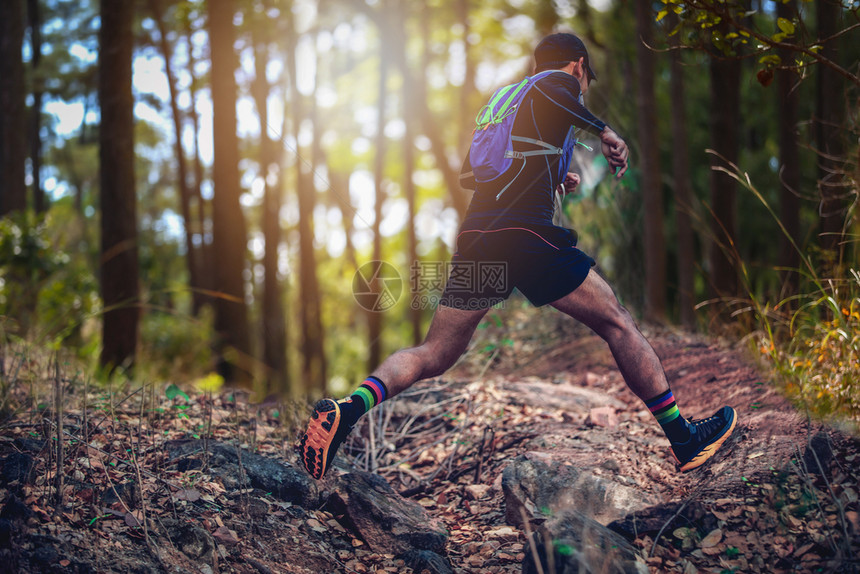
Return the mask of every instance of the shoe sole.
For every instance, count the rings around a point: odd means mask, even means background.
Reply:
[[[707,445],[694,457],[689,461],[680,467],[680,472],[688,472],[699,467],[713,457],[726,440],[732,433],[736,425],[738,417],[736,412],[732,407],[732,421],[729,427],[715,440],[711,443]]]
[[[306,431],[300,439],[300,458],[308,473],[315,479],[319,480],[325,475],[328,469],[328,454],[340,423],[341,417],[340,409],[336,402],[330,399],[323,399],[316,404]]]

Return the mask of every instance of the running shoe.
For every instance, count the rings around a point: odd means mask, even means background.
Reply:
[[[690,428],[691,436],[689,440],[683,443],[673,443],[671,451],[681,472],[687,472],[699,467],[712,457],[732,433],[737,421],[737,414],[733,408],[726,406],[719,410],[711,417],[697,421],[690,420]]]
[[[316,404],[307,429],[300,439],[299,448],[299,456],[307,472],[315,479],[319,480],[326,474],[338,449],[352,428],[342,419],[340,405],[332,399],[323,399]]]

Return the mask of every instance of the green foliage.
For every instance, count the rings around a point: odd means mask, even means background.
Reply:
[[[186,380],[204,376],[212,369],[212,352],[210,346],[210,339],[212,331],[212,313],[206,306],[198,319],[180,314],[157,311],[149,312],[142,317],[140,329],[142,368],[163,380]]]
[[[760,336],[761,352],[774,367],[787,394],[818,417],[836,416],[850,420],[856,429],[860,429],[860,272],[850,268],[844,276],[831,278],[815,291],[798,298],[803,304],[791,316],[787,335],[772,334]],[[792,304],[788,300],[782,304]]]
[[[54,248],[49,240],[45,221],[29,211],[17,213],[0,220],[0,314],[19,323],[19,332],[22,336],[27,334],[37,307],[39,293],[50,278],[69,261],[68,255]]]

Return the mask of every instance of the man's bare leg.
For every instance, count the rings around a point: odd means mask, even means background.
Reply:
[[[440,375],[453,365],[466,349],[477,326],[488,310],[466,311],[440,305],[436,310],[424,342],[416,347],[402,349],[389,356],[351,396],[339,401],[324,399],[317,403],[306,431],[299,441],[299,456],[306,469],[317,480],[325,475],[338,448],[359,416],[379,400],[392,397],[406,389],[418,380]]]
[[[624,379],[631,391],[644,401],[670,389],[661,362],[651,346],[639,330],[629,312],[620,304],[611,288],[601,276],[592,271],[578,288],[566,296],[551,303],[552,306],[586,325],[607,342]]]
[[[402,349],[392,354],[370,374],[385,382],[389,398],[408,388],[416,381],[441,375],[450,368],[465,351],[478,324],[488,310],[466,311],[440,305],[436,310],[424,342],[419,346]]]
[[[555,301],[551,305],[589,327],[607,342],[626,384],[646,405],[658,421],[672,445],[671,451],[681,471],[688,471],[699,467],[712,457],[734,430],[737,420],[736,412],[728,406],[722,408],[709,418],[689,423],[680,415],[660,360],[651,346],[641,333],[629,313],[618,301],[609,285],[596,272],[589,272],[582,284],[570,294]]]

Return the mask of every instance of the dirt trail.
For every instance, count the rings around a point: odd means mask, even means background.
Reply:
[[[632,540],[653,572],[857,572],[860,550],[859,441],[817,424],[808,424],[739,351],[707,339],[664,330],[645,332],[662,360],[683,415],[699,419],[728,403],[738,411],[739,423],[733,437],[710,464],[689,474],[677,474],[658,425],[642,403],[626,388],[604,341],[549,314],[533,311],[513,313],[480,330],[471,349],[458,366],[439,380],[422,382],[362,420],[321,489],[326,490],[337,475],[354,467],[374,467],[397,491],[420,504],[448,529],[447,556],[454,573],[520,573],[530,550],[524,530],[508,525],[502,482],[503,470],[515,460],[555,460],[584,468],[608,484],[617,484],[650,502],[653,522],[665,527],[660,535],[643,533]],[[173,535],[157,549],[148,548],[138,527],[118,505],[98,500],[99,484],[108,473],[116,483],[131,476],[106,463],[87,468],[81,451],[69,457],[67,507],[61,514],[51,511],[52,463],[45,450],[34,453],[34,484],[21,490],[8,457],[2,471],[0,505],[10,509],[11,492],[23,492],[25,528],[8,530],[0,515],[0,559],[32,572],[377,572],[404,573],[412,571],[399,557],[372,552],[326,508],[310,510],[273,500],[270,493],[238,490],[205,470],[166,464],[161,446],[166,440],[193,436],[206,416],[204,396],[194,396],[182,418],[160,418],[161,426],[142,434],[140,465],[203,495],[201,502],[175,500],[156,480],[144,476],[142,491],[148,514]],[[302,405],[294,426],[279,427],[271,412],[233,405],[223,397],[214,401],[214,438],[254,444],[257,452],[295,465],[292,444],[306,411]],[[125,442],[134,436],[136,407],[102,427],[102,448],[125,452]],[[40,432],[37,425],[6,426],[0,444],[0,462]],[[807,443],[816,435],[825,472],[810,473]],[[68,408],[73,431],[81,417]]]

